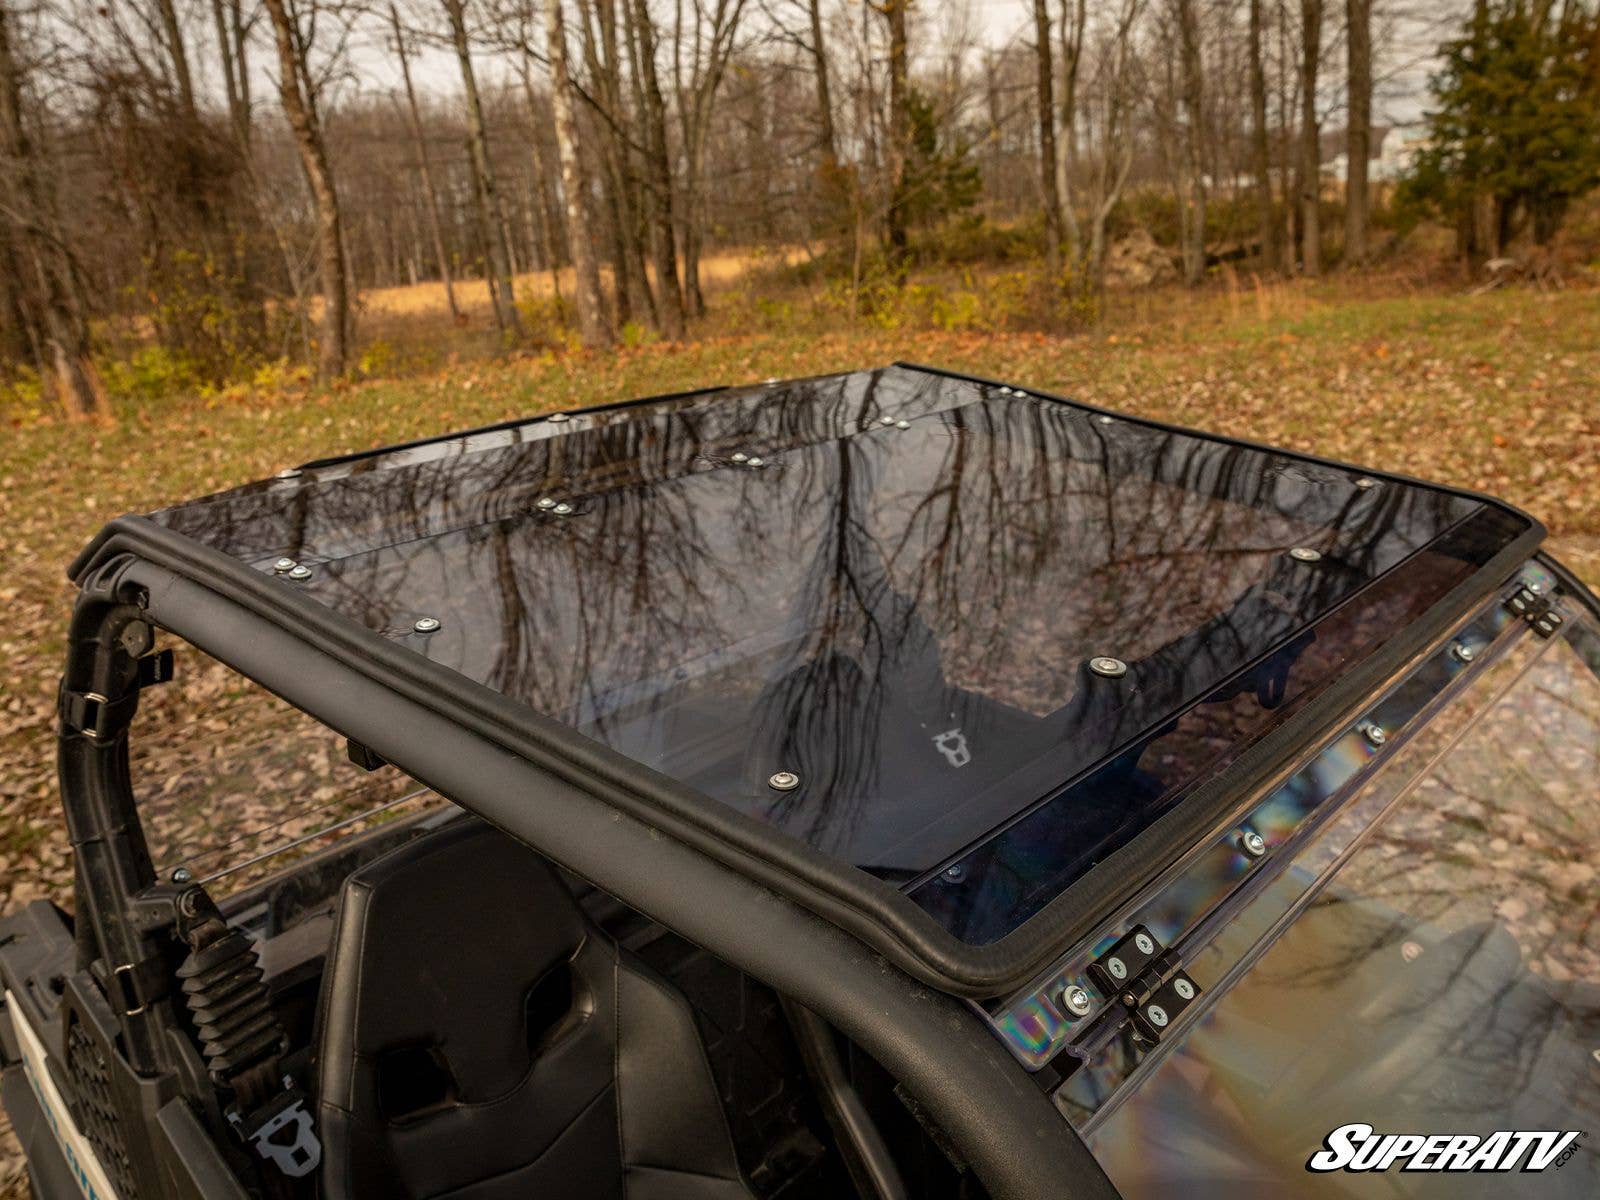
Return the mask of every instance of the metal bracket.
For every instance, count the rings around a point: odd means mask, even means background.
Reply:
[[[1555,634],[1564,623],[1564,617],[1555,607],[1550,597],[1525,584],[1518,586],[1504,602],[1504,607],[1515,616],[1524,620],[1538,636],[1547,639]]]
[[[1136,926],[1087,968],[1088,976],[1103,993],[1115,997],[1137,1037],[1151,1045],[1159,1043],[1170,1025],[1199,996],[1200,988],[1181,968],[1179,956],[1175,950],[1167,949],[1143,926]]]
[[[290,1178],[303,1178],[320,1165],[322,1149],[315,1132],[311,1115],[304,1106],[304,1097],[287,1076],[284,1081],[286,1091],[246,1118],[234,1110],[227,1112],[228,1120],[240,1137],[250,1143],[259,1156]]]

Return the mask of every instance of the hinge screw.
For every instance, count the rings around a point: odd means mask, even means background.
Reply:
[[[1083,1017],[1089,1014],[1093,1006],[1092,998],[1086,989],[1079,985],[1073,984],[1064,988],[1060,996],[1060,1005],[1064,1013],[1072,1017]]]
[[[1186,1001],[1193,999],[1195,992],[1193,985],[1186,979],[1180,977],[1174,981],[1173,986],[1175,993],[1182,999]]]

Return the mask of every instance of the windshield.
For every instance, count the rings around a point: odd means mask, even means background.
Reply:
[[[1018,391],[899,366],[504,429],[489,435],[327,465],[156,514],[157,519],[272,574],[279,559],[299,566],[282,584],[813,847],[904,887],[934,917],[971,944],[994,941],[1170,808],[1189,781],[1218,767],[1467,577],[1525,524],[1462,496],[1125,421]]]
[[[1114,1182],[1126,1197],[1197,1196],[1455,1197],[1522,1195],[1579,1200],[1600,1195],[1600,1158],[1588,1140],[1600,1131],[1600,683],[1600,637],[1588,621],[1543,644],[1493,703],[1445,710],[1412,754],[1432,758],[1305,911],[1119,1106],[1093,1118],[1069,1103]],[[1313,846],[1290,873],[1314,871],[1319,855]],[[1216,963],[1201,961],[1196,976],[1207,989]],[[1516,1137],[1543,1130],[1549,1141]],[[1306,1169],[1317,1153],[1323,1170]]]

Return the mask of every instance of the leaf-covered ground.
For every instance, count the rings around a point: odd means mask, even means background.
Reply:
[[[63,568],[106,519],[254,480],[291,463],[541,411],[706,385],[827,372],[910,359],[993,376],[1119,409],[1497,493],[1545,521],[1558,551],[1593,583],[1600,579],[1600,296],[1591,291],[1373,297],[1348,293],[1336,283],[1282,292],[1271,305],[1212,294],[1138,324],[1122,320],[1096,333],[1057,339],[1039,335],[846,330],[725,337],[679,346],[649,346],[604,356],[571,355],[460,365],[423,377],[373,381],[310,392],[250,391],[212,398],[154,402],[109,429],[73,426],[0,410],[0,652],[7,666],[0,678],[0,910],[40,896],[67,901],[71,870],[55,796],[51,734],[54,690],[71,596]],[[25,1191],[15,1144],[0,1124],[0,1197]]]

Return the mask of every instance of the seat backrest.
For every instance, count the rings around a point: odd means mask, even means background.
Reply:
[[[658,1195],[746,1198],[722,1111],[691,1013],[680,995],[625,954],[587,919],[545,859],[479,820],[461,820],[393,851],[351,875],[344,887],[323,983],[319,1044],[319,1128],[323,1142],[323,1194],[329,1198],[451,1195],[452,1200],[492,1200],[513,1196],[643,1200]],[[661,1171],[674,1181],[670,1192],[657,1187]]]

